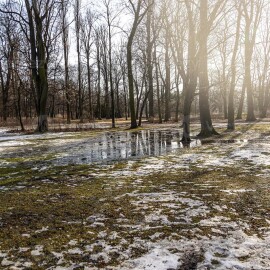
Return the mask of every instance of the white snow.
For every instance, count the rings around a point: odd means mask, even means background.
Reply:
[[[9,266],[14,264],[14,262],[10,260],[9,260],[6,258],[4,258],[1,263],[2,266]]]
[[[176,269],[178,265],[178,256],[172,253],[167,249],[162,246],[157,244],[157,246],[151,250],[151,251],[139,258],[133,260],[129,260],[122,264],[121,268],[118,269],[126,270],[130,269],[143,270],[143,269],[150,270],[159,270]]]
[[[72,248],[74,249],[69,249],[67,252],[70,254],[81,254],[84,252],[79,248]]]
[[[43,254],[43,248],[45,248],[41,245],[36,245],[34,250],[31,251],[31,255],[34,256],[39,256]]]

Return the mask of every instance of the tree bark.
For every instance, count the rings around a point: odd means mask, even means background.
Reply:
[[[200,114],[201,130],[198,136],[202,137],[206,137],[218,134],[215,130],[213,126],[210,112],[209,99],[209,86],[210,88],[208,77],[208,56],[207,41],[209,32],[208,11],[208,0],[200,0],[200,23],[199,46],[199,104]]]
[[[170,109],[170,98],[171,92],[170,94],[171,88],[171,79],[170,64],[169,47],[170,35],[168,27],[167,28],[166,32],[165,51],[165,68],[166,72],[165,81],[165,118],[165,122],[169,121],[171,116]]]
[[[37,107],[38,121],[37,132],[44,132],[48,131],[48,125],[46,107],[47,103],[48,91],[47,68],[47,63],[45,43],[43,39],[43,21],[47,17],[41,16],[40,12],[38,8],[38,3],[34,0],[32,2],[32,6],[30,6],[29,0],[25,0],[29,23],[30,36],[31,54],[31,63],[32,77],[35,84],[35,88],[37,93]],[[31,13],[33,9],[33,14]],[[35,20],[35,25],[33,24]]]
[[[146,21],[147,28],[147,73],[148,83],[148,87],[149,95],[148,93],[149,107],[149,121],[152,122],[154,121],[155,114],[154,113],[154,96],[153,77],[153,63],[152,58],[153,42],[151,39],[151,33],[152,13],[152,9],[150,8],[147,13],[147,23]]]
[[[228,114],[227,129],[229,130],[233,130],[235,129],[234,110],[235,112],[234,105],[234,94],[235,90],[236,72],[236,60],[239,43],[240,32],[241,14],[241,10],[239,6],[238,11],[238,13],[236,31],[235,40],[232,58],[231,61],[231,78],[229,94],[228,101]]]

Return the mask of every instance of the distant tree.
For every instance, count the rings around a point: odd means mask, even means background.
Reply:
[[[147,70],[148,85],[149,91],[148,100],[149,98],[149,120],[152,121],[154,120],[154,115],[155,117],[154,110],[154,97],[153,76],[153,62],[152,58],[153,52],[153,47],[155,39],[155,36],[153,35],[152,24],[153,16],[153,12],[154,4],[153,6],[154,1],[152,0],[148,0],[148,5],[151,5],[151,8],[148,9],[146,18],[147,42]]]
[[[65,93],[66,101],[67,119],[67,123],[70,124],[71,122],[71,103],[69,89],[69,26],[67,20],[68,5],[68,1],[64,0],[61,0],[61,6],[62,26],[62,40],[63,44],[64,64],[64,69],[65,77],[64,81]]]
[[[139,25],[146,14],[148,9],[151,6],[146,7],[144,1],[142,0],[138,0],[136,5],[134,4],[132,0],[128,0],[130,8],[131,8],[134,17],[131,30],[128,37],[127,48],[127,58],[128,74],[129,96],[130,107],[131,121],[131,128],[137,128],[138,124],[137,124],[135,107],[134,94],[134,82],[132,66],[132,46],[136,31]]]
[[[251,65],[252,57],[254,50],[256,35],[261,16],[263,1],[259,0],[252,0],[248,1],[244,1],[243,6],[244,15],[245,23],[245,84],[247,95],[247,116],[246,121],[252,121],[256,120],[254,112],[254,107],[253,94],[251,76]]]
[[[258,69],[261,70],[259,85],[258,101],[260,116],[261,117],[263,118],[267,116],[267,109],[269,108],[270,100],[270,79],[268,73],[269,73],[270,65],[270,41],[269,43],[270,37],[270,21],[269,14],[270,8],[269,3],[263,10],[264,13],[262,17],[263,21],[262,20],[262,25],[264,25],[264,29],[260,29],[261,42],[260,46],[257,47],[257,57],[260,59],[258,65]]]
[[[241,16],[242,18],[241,11],[241,2],[237,4],[237,11],[238,15],[237,18],[236,31],[234,45],[233,52],[231,60],[231,78],[229,91],[228,102],[228,116],[227,129],[230,130],[234,130],[235,128],[235,124],[234,117],[235,119],[234,112],[235,111],[234,104],[235,93],[236,75],[236,63],[238,48],[239,46],[240,30]]]
[[[81,41],[80,37],[81,31],[81,0],[75,0],[74,5],[75,28],[76,41],[77,61],[77,67],[78,73],[77,71],[78,77],[78,111],[77,116],[80,120],[80,122],[83,122],[83,100],[82,77],[81,58]]]
[[[3,117],[3,121],[6,122],[8,115],[8,108],[9,98],[11,91],[12,83],[13,63],[16,46],[18,45],[15,37],[16,33],[15,31],[16,27],[15,26],[15,22],[10,19],[12,19],[10,14],[4,14],[0,20],[1,34],[0,43],[1,41],[1,47],[2,59],[0,59],[0,74],[2,93],[2,101],[3,111],[2,115]],[[4,65],[1,63],[5,63],[5,68],[6,72],[4,72]]]
[[[90,122],[93,118],[93,108],[92,97],[91,76],[91,66],[90,62],[92,46],[94,42],[92,34],[93,34],[93,30],[94,26],[95,16],[91,10],[87,9],[85,16],[83,20],[81,35],[83,50],[85,54],[86,59],[87,75],[88,96],[88,102],[89,118]]]

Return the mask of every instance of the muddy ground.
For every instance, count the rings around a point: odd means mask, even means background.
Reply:
[[[0,269],[167,269],[270,269],[270,124],[258,122],[254,124],[240,123],[234,132],[229,133],[225,131],[225,124],[216,125],[221,136],[200,140],[194,136],[190,145],[182,145],[181,140],[181,129],[176,125],[145,125],[143,129],[133,131],[127,130],[123,127],[117,129],[74,132],[50,133],[39,135],[8,133],[3,128],[0,133]],[[193,135],[198,134],[199,126],[193,125]]]

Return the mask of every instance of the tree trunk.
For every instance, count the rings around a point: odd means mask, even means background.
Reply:
[[[243,86],[242,84],[242,89],[240,99],[238,110],[237,116],[236,119],[242,119],[243,108],[245,96],[246,90],[246,86],[245,79],[244,77]]]
[[[252,0],[248,3],[244,3],[245,17],[245,23],[246,21],[245,30],[245,80],[247,95],[247,114],[246,121],[255,121],[256,119],[254,112],[254,108],[253,93],[251,78],[251,64],[253,52],[255,44],[256,34],[260,19],[261,13],[263,6],[263,2],[259,1],[254,2],[254,0]],[[250,5],[250,12],[248,15],[248,5]],[[252,26],[253,29],[251,29],[251,24]]]
[[[41,16],[39,12],[36,0],[32,2],[32,7],[30,7],[29,0],[25,0],[29,22],[30,35],[31,55],[31,63],[32,77],[35,84],[35,88],[37,93],[37,106],[38,122],[37,131],[42,133],[48,131],[48,125],[46,107],[47,103],[48,91],[47,70],[47,66],[46,51],[45,44],[43,38],[43,26],[42,24],[45,17]],[[32,9],[34,13],[35,27],[33,20]]]
[[[246,121],[255,121],[256,119],[254,112],[254,108],[253,93],[251,78],[250,68],[251,62],[249,50],[246,50],[248,51],[244,54],[246,55],[245,68],[246,87],[247,95],[247,114]]]
[[[267,116],[267,112],[269,105],[270,101],[270,97],[269,84],[266,88],[268,89],[266,90],[265,91],[265,96],[263,106],[261,117],[264,118]]]
[[[234,110],[234,94],[235,90],[236,72],[236,62],[237,52],[239,44],[240,31],[241,15],[241,11],[239,6],[238,11],[238,16],[237,20],[236,33],[234,46],[233,53],[231,61],[231,80],[229,93],[228,102],[228,116],[227,129],[229,130],[233,130],[235,129]]]
[[[81,30],[80,11],[80,0],[76,0],[75,5],[75,18],[76,38],[76,42],[77,58],[77,62],[78,68],[77,66],[78,76],[78,119],[79,117],[81,124],[83,121],[83,107],[82,90],[81,71],[81,54],[80,35]]]
[[[165,122],[170,120],[170,89],[171,85],[170,65],[169,46],[170,36],[169,38],[170,33],[168,27],[166,33],[165,50],[165,68],[166,72],[165,85]]]
[[[109,36],[109,70],[110,86],[111,104],[111,112],[112,124],[112,128],[115,128],[115,104],[114,89],[113,84],[112,67],[112,51],[111,38],[112,40],[111,33],[111,26],[108,20]]]
[[[186,75],[182,74],[183,86],[184,103],[183,110],[183,131],[182,142],[187,143],[191,141],[190,134],[190,124],[191,106],[194,99],[197,83],[198,78],[196,50],[196,34],[194,22],[194,16],[191,9],[188,1],[185,1],[186,6],[188,13],[189,28],[188,51],[188,66]],[[195,112],[196,114],[196,109]]]
[[[87,73],[88,89],[88,101],[89,117],[89,121],[93,120],[93,114],[92,101],[92,97],[91,80],[91,75],[90,58],[90,52],[88,51],[86,56],[87,58]]]
[[[207,0],[200,0],[200,24],[199,47],[199,104],[200,114],[201,130],[198,136],[205,137],[218,134],[213,127],[212,122],[210,111],[209,100],[209,91],[208,68],[208,52],[207,48],[208,30],[209,24],[207,16],[208,13]]]
[[[151,40],[151,31],[152,13],[152,9],[149,9],[147,13],[147,59],[147,70],[148,86],[149,96],[148,94],[149,106],[149,121],[152,122],[154,121],[154,96],[153,77],[153,66],[152,55],[153,43]]]
[[[138,126],[141,126],[143,113],[144,108],[146,104],[149,93],[149,91],[148,91],[145,96],[143,100],[142,105],[140,109],[139,120]]]
[[[179,75],[178,73],[176,80],[176,86],[177,90],[176,97],[176,105],[175,118],[175,122],[178,122],[179,118],[179,114],[180,100],[180,96],[179,81]]]
[[[96,46],[97,54],[96,52],[97,60],[97,92],[97,110],[96,108],[97,113],[97,117],[100,121],[102,119],[101,116],[101,83],[101,71],[100,54],[100,47],[99,36],[97,36]]]
[[[62,16],[62,38],[64,54],[64,61],[65,81],[64,80],[65,89],[66,108],[67,114],[67,124],[70,124],[71,122],[70,102],[69,89],[69,78],[68,59],[69,50],[68,37],[68,27],[66,19],[67,13],[67,8],[65,4],[64,0],[61,0]]]

